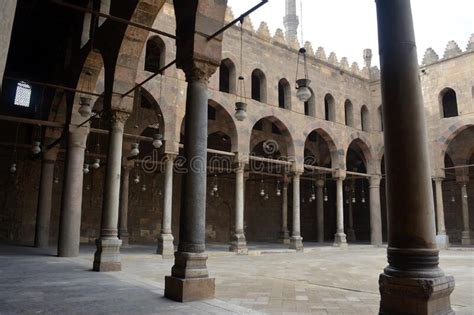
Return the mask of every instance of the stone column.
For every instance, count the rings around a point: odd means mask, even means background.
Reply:
[[[82,202],[84,157],[89,129],[85,127],[76,128],[71,126],[69,131],[67,149],[62,200],[60,219],[58,242],[58,257],[76,257],[79,253]]]
[[[280,241],[284,244],[290,244],[290,239],[288,227],[288,177],[285,175],[282,182],[282,226],[279,237]]]
[[[300,177],[301,173],[295,172],[293,175],[293,212],[292,231],[292,235],[290,239],[290,249],[294,249],[298,251],[303,251],[303,246],[301,234],[300,211]]]
[[[322,179],[316,181],[316,195],[317,217],[317,239],[319,243],[324,243],[324,191],[323,193],[324,185],[324,180],[320,180]]]
[[[129,196],[129,190],[130,172],[132,167],[125,164],[122,168],[121,180],[120,191],[119,218],[119,226],[118,230],[119,234],[119,237],[122,242],[122,247],[126,247],[129,246],[128,220]]]
[[[378,24],[381,73],[381,83],[384,125],[386,184],[389,232],[387,253],[389,264],[379,278],[379,286],[381,295],[380,314],[452,314],[449,297],[454,287],[454,277],[445,277],[443,271],[439,268],[434,215],[434,209],[423,101],[419,76],[419,69],[410,0],[376,0]]]
[[[446,233],[445,222],[444,209],[443,198],[442,183],[445,178],[439,177],[434,179],[435,183],[436,197],[436,206],[437,230],[436,241],[440,249],[447,249],[449,246],[449,237]]]
[[[380,187],[381,175],[375,174],[370,177],[369,187],[370,209],[370,224],[371,240],[371,244],[378,247],[383,245],[382,228],[381,210],[380,191]]]
[[[0,47],[0,92],[2,89],[2,84],[3,80],[4,72],[6,66],[13,25],[17,3],[17,0],[3,0],[1,5],[0,16],[0,43],[3,43]]]
[[[169,259],[174,257],[175,250],[174,245],[174,238],[172,234],[172,212],[173,190],[173,178],[174,162],[176,158],[176,154],[167,154],[165,162],[165,175],[164,182],[163,205],[163,211],[161,232],[158,238],[158,243],[157,254],[162,255],[162,259]]]
[[[42,166],[38,200],[38,204],[36,221],[35,242],[35,247],[42,248],[48,247],[49,243],[50,221],[52,204],[53,184],[55,164],[59,148],[55,147],[48,150],[43,153]]]
[[[208,256],[205,251],[205,222],[206,200],[207,164],[208,102],[208,80],[211,74],[215,71],[215,67],[195,60],[192,66],[185,69],[186,79],[188,83],[186,105],[184,148],[185,167],[187,171],[183,176],[181,197],[180,226],[178,250],[175,254],[175,263],[171,271],[171,276],[165,277],[165,297],[178,301],[183,302],[213,298],[215,293],[215,279],[209,277],[206,264]]]
[[[113,271],[121,271],[121,264],[120,249],[122,242],[118,237],[118,224],[119,210],[120,188],[121,175],[122,153],[124,126],[130,114],[120,111],[115,111],[111,113],[110,130],[108,140],[109,143],[104,191],[100,236],[96,241],[96,245],[97,249],[94,256],[93,270],[106,272]]]
[[[245,163],[240,163],[236,166],[235,173],[236,177],[235,194],[235,229],[230,248],[229,247],[230,251],[236,252],[238,254],[247,254],[248,250],[246,244],[246,240],[244,232],[244,175]]]
[[[463,181],[462,183],[461,181],[461,196],[462,204],[463,224],[462,241],[462,245],[470,245],[472,244],[471,237],[469,217],[468,195],[467,194],[467,181]]]
[[[347,236],[347,240],[352,242],[356,240],[355,232],[353,226],[353,210],[352,193],[354,189],[354,185],[355,185],[354,181],[351,182],[351,187],[349,200],[348,207],[348,221]]]
[[[346,235],[344,232],[344,213],[343,204],[344,206],[343,197],[343,182],[346,175],[341,175],[336,177],[337,181],[336,183],[337,187],[336,197],[337,217],[337,230],[335,236],[334,246],[343,247],[347,247]]]

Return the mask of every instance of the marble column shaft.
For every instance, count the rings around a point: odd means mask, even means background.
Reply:
[[[334,244],[336,246],[343,247],[347,246],[347,242],[346,235],[344,232],[344,212],[343,189],[343,185],[344,177],[337,177],[336,186],[336,208],[337,214],[336,212],[337,217],[336,219],[337,223],[337,227]]]
[[[173,196],[173,182],[174,162],[177,156],[173,154],[167,154],[165,162],[164,186],[163,199],[163,208],[162,223],[161,232],[158,238],[158,243],[157,254],[162,255],[163,258],[174,258],[174,238],[172,234],[172,218]]]
[[[317,239],[319,243],[323,243],[324,241],[324,190],[323,192],[324,186],[324,181],[319,179],[316,183],[316,195],[317,217]]]
[[[128,220],[129,196],[129,189],[130,175],[131,167],[127,166],[123,166],[122,169],[121,179],[120,194],[119,217],[119,237],[122,242],[122,246],[129,246]]]
[[[104,191],[100,238],[96,240],[97,249],[94,258],[93,271],[121,271],[121,265],[120,249],[122,241],[118,239],[118,226],[121,176],[122,152],[124,127],[125,123],[129,116],[129,113],[117,111],[111,113],[111,123],[109,135],[109,141]]]
[[[282,206],[281,210],[282,220],[282,225],[280,233],[280,241],[284,244],[289,244],[289,240],[288,219],[288,180],[286,176],[286,174],[282,182]]]
[[[370,178],[369,190],[370,206],[370,222],[371,240],[371,244],[375,246],[383,246],[382,228],[381,205],[380,194],[380,187],[381,175],[372,175]]]
[[[463,223],[462,240],[462,244],[465,245],[470,245],[472,244],[470,227],[469,208],[468,201],[467,186],[467,182],[465,181],[466,182],[461,182],[461,199],[462,207]]]
[[[244,173],[245,165],[241,164],[236,167],[235,172],[236,177],[235,192],[235,229],[230,248],[230,250],[235,252],[239,254],[247,254],[248,250],[247,251],[246,240],[244,232]]]
[[[38,204],[36,221],[35,242],[35,247],[44,248],[49,246],[49,239],[50,225],[52,202],[54,173],[57,154],[57,148],[53,148],[43,153],[42,167],[38,199]]]
[[[451,314],[449,296],[454,288],[454,278],[445,276],[439,265],[439,252],[437,248],[433,197],[428,149],[428,140],[419,71],[419,67],[410,0],[376,0],[381,72],[381,84],[384,125],[385,161],[388,217],[388,265],[378,279],[381,296],[380,314]]]
[[[297,172],[293,174],[293,210],[292,215],[293,213],[292,224],[292,232],[290,240],[290,249],[303,250],[303,246],[301,234],[300,208],[300,173]]]
[[[70,130],[68,136],[67,151],[65,167],[64,181],[60,219],[58,242],[58,257],[75,257],[79,255],[80,237],[81,216],[82,204],[84,155],[85,153],[87,137],[89,132],[88,128],[84,127],[79,128],[69,127],[74,129]]]

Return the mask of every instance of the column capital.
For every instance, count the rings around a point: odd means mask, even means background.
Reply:
[[[332,173],[333,178],[338,179],[345,180],[346,176],[346,170],[341,168],[337,168],[333,173],[333,175]]]
[[[369,186],[374,188],[379,187],[380,187],[380,182],[382,178],[383,177],[379,174],[372,174],[369,180]]]
[[[86,148],[86,144],[89,133],[89,128],[84,126],[80,127],[70,126],[69,128],[68,143],[68,147],[77,147],[85,149]]]
[[[432,178],[434,180],[432,181],[439,182],[443,182],[445,179],[446,178],[441,176],[437,176]]]
[[[186,80],[188,82],[199,82],[208,83],[210,77],[214,74],[217,69],[217,65],[208,62],[197,60],[193,60],[183,67],[183,71],[185,72]]]
[[[469,176],[465,175],[466,176],[456,176],[456,180],[461,186],[463,185],[467,185],[467,184],[469,181]]]
[[[245,168],[247,164],[243,162],[237,162],[233,164],[233,168],[235,173],[243,173],[245,170]]]
[[[319,188],[323,188],[325,184],[325,181],[321,179],[318,179],[316,182],[316,186]]]
[[[178,155],[178,153],[165,153],[164,157],[164,161],[173,161],[173,163],[176,159]]]
[[[127,121],[130,115],[130,113],[128,112],[116,110],[114,110],[109,114],[110,120],[112,124],[122,124],[124,125],[126,121]]]

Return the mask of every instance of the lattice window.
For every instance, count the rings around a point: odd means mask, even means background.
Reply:
[[[31,86],[25,82],[22,81],[17,84],[17,86],[14,104],[18,106],[28,107],[30,106],[31,96]]]

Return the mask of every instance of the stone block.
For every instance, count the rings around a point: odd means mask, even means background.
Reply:
[[[174,237],[170,234],[160,234],[158,238],[158,243],[157,254],[162,256],[163,259],[170,259],[174,258],[174,256],[175,250],[173,240],[174,242]]]
[[[445,235],[437,235],[436,238],[436,242],[438,246],[439,249],[448,249],[449,247],[449,236],[444,234]]]
[[[97,249],[94,256],[93,269],[95,271],[102,272],[121,271],[121,262],[120,249],[122,241],[117,238],[113,239],[97,239],[96,242]]]
[[[303,251],[304,247],[302,241],[303,238],[301,237],[291,237],[290,240],[289,248],[292,249],[294,249],[298,251]]]
[[[187,302],[203,300],[209,299],[213,299],[215,295],[215,279],[206,277],[207,278],[196,278],[184,279],[171,276],[165,276],[165,297],[172,300],[180,302]]]
[[[397,278],[381,274],[379,278],[379,288],[381,296],[380,309],[379,314],[415,314],[419,315],[438,314],[455,314],[451,308],[450,299],[450,295],[454,289],[454,278],[450,276],[435,278]]]

